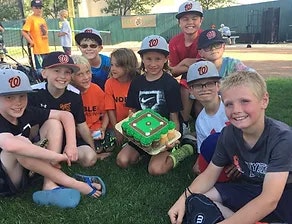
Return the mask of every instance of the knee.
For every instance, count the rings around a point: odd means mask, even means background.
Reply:
[[[150,175],[157,176],[162,175],[168,172],[168,169],[164,169],[166,168],[162,166],[153,166],[149,165],[148,167],[148,171]]]
[[[129,159],[126,158],[118,155],[116,159],[116,163],[119,167],[124,168],[125,168],[129,167],[130,163]]]

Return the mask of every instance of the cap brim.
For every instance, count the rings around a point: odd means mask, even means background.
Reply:
[[[66,67],[72,70],[74,74],[75,73],[78,72],[80,70],[79,66],[78,66],[74,64],[65,64],[60,63],[56,64],[49,66],[43,68],[46,69],[57,67],[59,66],[60,67]]]
[[[25,91],[20,91],[10,92],[4,93],[0,93],[0,97],[1,96],[16,95],[26,93],[36,92],[33,90],[27,90]]]
[[[206,44],[205,44],[201,46],[198,45],[198,50],[200,50],[206,48],[211,45],[217,43],[225,43],[227,42],[223,39],[221,40],[215,40],[210,43]]]
[[[199,15],[197,16],[203,17],[203,13],[202,13],[198,11],[188,11],[186,12],[182,12],[177,14],[176,17],[178,19],[179,19],[183,16],[187,14],[192,14],[190,13],[194,14]]]
[[[149,49],[139,50],[137,53],[141,55],[142,54],[149,52],[153,52],[154,51],[159,52],[167,56],[168,54],[169,56],[169,51],[164,50],[160,49],[154,49],[156,48],[152,49]]]
[[[213,77],[200,78],[198,79],[192,80],[187,82],[188,85],[197,81],[205,79],[215,79],[220,80],[222,77],[215,76]]]
[[[78,45],[80,45],[80,41],[85,38],[90,38],[95,40],[98,44],[102,45],[102,38],[96,34],[92,33],[79,33],[75,35],[75,41],[76,41]]]

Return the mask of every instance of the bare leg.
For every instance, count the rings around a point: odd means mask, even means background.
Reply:
[[[169,156],[170,153],[168,151],[164,151],[166,152],[163,152],[151,157],[148,167],[148,170],[149,174],[154,175],[160,175],[165,174],[173,168],[173,159],[170,157]]]
[[[116,162],[118,166],[122,168],[126,168],[131,165],[137,163],[139,160],[139,156],[140,156],[139,152],[132,147],[128,144],[126,144],[121,150],[118,154],[117,157]]]

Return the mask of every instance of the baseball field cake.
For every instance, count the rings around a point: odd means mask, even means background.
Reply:
[[[146,151],[149,150],[165,146],[165,144],[176,138],[177,138],[177,132],[175,129],[175,123],[166,119],[159,114],[150,109],[147,109],[136,112],[132,117],[124,120],[121,124],[122,133],[129,139]]]

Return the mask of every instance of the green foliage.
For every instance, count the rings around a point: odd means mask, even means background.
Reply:
[[[208,10],[206,9],[217,8],[229,6],[233,3],[236,3],[236,0],[198,0],[201,4],[203,8],[203,9]]]
[[[19,9],[19,5],[18,1],[14,0],[8,0],[10,1],[4,0],[0,0],[0,21],[13,20],[18,20],[22,18],[22,17],[21,13]]]
[[[103,8],[101,11],[105,13],[109,13],[112,15],[116,15],[123,16],[131,13],[132,14],[140,15],[149,13],[151,7],[160,2],[162,0],[105,0],[106,4],[107,2],[107,7]]]

